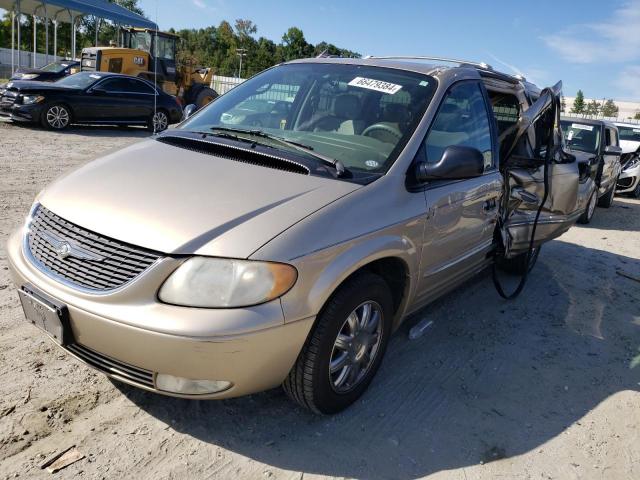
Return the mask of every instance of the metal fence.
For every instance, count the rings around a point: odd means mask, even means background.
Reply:
[[[4,48],[0,48],[0,78],[9,78],[11,71],[11,66],[12,62],[11,55],[11,49]],[[30,68],[33,67],[34,52],[21,51],[21,66]],[[36,53],[35,55],[36,65],[36,69],[47,64],[47,58],[45,54],[41,53]],[[18,56],[18,52],[14,51],[14,58],[15,66],[17,69]],[[53,56],[49,54],[49,62],[53,61]]]
[[[604,120],[613,122],[626,123],[636,124],[640,125],[640,120],[630,119],[632,118],[610,117],[603,117],[599,115],[590,115],[571,113],[563,113],[561,114],[563,117],[578,118],[589,119]]]
[[[241,83],[245,81],[245,79],[235,77],[231,77],[221,76],[214,75],[211,82],[211,88],[215,90],[219,95],[221,95],[232,89]]]

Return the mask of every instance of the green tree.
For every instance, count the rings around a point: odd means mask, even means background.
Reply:
[[[578,90],[571,111],[571,113],[580,114],[584,112],[585,110],[584,94],[583,94],[582,90]]]
[[[601,107],[599,103],[595,100],[591,100],[586,106],[584,112],[586,115],[591,116],[598,116]]]
[[[307,43],[302,30],[296,27],[291,27],[283,36],[282,38],[285,60],[290,60],[308,57],[313,55],[313,46]]]
[[[633,118],[635,120],[640,120],[640,111],[636,112]]]
[[[255,38],[259,28],[253,21],[246,19],[237,19],[233,25],[224,20],[216,27],[211,26],[203,29],[185,29],[178,31],[170,29],[170,33],[176,33],[180,38],[177,55],[179,62],[191,62],[199,65],[211,67],[216,75],[233,76],[238,74],[239,65],[238,48],[243,48],[246,54],[243,58],[242,77],[248,77],[285,60],[315,56],[326,50],[329,54],[347,57],[361,57],[358,53],[327,42],[321,42],[314,46],[307,42],[302,31],[296,27],[289,28],[279,44],[264,37]]]
[[[604,117],[617,117],[619,112],[619,108],[612,99],[609,99],[603,104],[601,112]]]

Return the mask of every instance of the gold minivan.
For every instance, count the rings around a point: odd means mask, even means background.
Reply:
[[[332,413],[347,407],[363,394],[381,363],[390,336],[408,314],[422,308],[494,262],[526,276],[538,256],[540,244],[565,232],[583,212],[594,184],[580,181],[579,163],[564,151],[559,124],[560,84],[542,91],[522,78],[501,73],[484,64],[423,58],[323,58],[295,61],[270,68],[231,90],[172,129],[92,162],[60,178],[38,195],[25,223],[8,241],[9,261],[27,320],[39,327],[70,354],[115,379],[154,392],[188,398],[215,399],[248,394],[282,385],[292,399],[315,412]]]

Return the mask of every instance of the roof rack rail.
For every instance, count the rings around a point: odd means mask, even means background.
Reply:
[[[366,59],[389,59],[412,60],[429,60],[450,63],[455,63],[461,65],[467,65],[476,67],[481,68],[487,70],[493,70],[492,66],[486,63],[482,62],[476,62],[464,60],[448,58],[444,57],[426,56],[375,56],[372,55],[364,57]]]
[[[376,56],[370,55],[363,58],[368,59],[379,59],[386,60],[384,59],[411,60],[426,60],[457,64],[461,66],[469,66],[481,69],[491,75],[495,75],[503,78],[507,78],[515,79],[519,81],[526,82],[526,78],[520,74],[509,74],[497,71],[490,65],[484,62],[477,62],[465,60],[447,58],[445,57],[423,56]]]

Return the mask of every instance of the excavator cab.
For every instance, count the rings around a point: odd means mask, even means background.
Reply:
[[[196,66],[193,62],[187,61],[178,65],[176,60],[177,42],[179,37],[173,34],[138,28],[128,27],[120,29],[118,46],[84,48],[82,52],[81,71],[106,71],[140,77],[156,83],[167,93],[175,96],[182,105],[194,104],[200,108],[219,96],[210,86],[213,74],[210,68]]]
[[[149,60],[148,71],[156,73],[160,82],[176,82],[176,44],[178,37],[169,33],[157,32],[146,29],[127,28],[129,29],[122,29],[121,46],[124,48],[146,51],[149,55]]]

